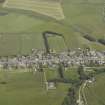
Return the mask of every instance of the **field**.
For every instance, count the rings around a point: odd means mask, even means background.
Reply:
[[[44,73],[42,72],[37,72],[39,71],[33,72],[32,70],[26,69],[12,69],[11,71],[9,70],[0,69],[0,105],[62,105],[62,104],[64,100],[67,95],[68,91],[72,85],[73,84],[67,83],[60,82],[56,84],[56,89],[52,90],[46,90]],[[57,69],[46,69],[48,68],[44,69],[46,76],[47,81],[50,80],[59,78],[59,71],[58,73]],[[80,78],[78,78],[79,76],[76,70],[76,69],[73,69],[73,68],[66,71],[64,71],[64,77],[67,79],[73,80],[77,80]],[[28,72],[29,71],[31,72]]]
[[[70,68],[68,69],[64,71],[63,70],[64,77],[65,79],[70,80],[78,81],[79,80],[79,76],[77,72],[77,71],[76,67],[74,70],[74,68]],[[59,73],[57,69],[53,70],[55,69],[47,69],[45,70],[46,76],[46,78],[47,80],[60,79]]]
[[[64,15],[62,10],[61,5],[59,1],[59,0],[58,1],[46,0],[48,1],[44,0],[45,1],[36,0],[32,1],[28,0],[21,0],[23,1],[19,0],[8,0],[4,3],[4,7],[13,8],[21,9],[25,10],[29,10],[40,13],[41,14],[49,16],[58,20],[64,19]]]
[[[61,83],[59,83],[56,90],[50,90],[48,91],[46,90],[42,81],[41,73],[37,72],[38,73],[34,74],[31,72],[17,72],[19,71],[10,72],[0,71],[0,105],[61,105],[67,93],[68,89],[71,86]],[[2,84],[2,82],[6,82],[6,84]]]
[[[42,15],[39,13],[21,9],[15,8],[3,8],[4,4],[0,4],[0,13],[5,13],[4,15],[0,15],[0,55],[9,55],[24,54],[28,54],[32,48],[38,48],[40,49],[44,48],[42,34],[43,31],[49,30],[61,33],[64,35],[66,43],[66,47],[62,39],[58,38],[49,38],[49,41],[50,47],[58,51],[60,51],[64,50],[68,48],[72,49],[80,47],[81,48],[85,48],[88,46],[93,49],[100,50],[104,50],[105,46],[97,42],[92,42],[82,37],[83,36],[79,31],[78,33],[74,27],[76,27],[80,29],[80,30],[93,36],[97,39],[102,38],[104,39],[105,33],[104,27],[105,27],[103,12],[105,0],[96,1],[94,0],[89,1],[91,0],[86,1],[82,0],[75,1],[71,0],[63,0],[61,4],[62,9],[64,13],[65,17],[63,20],[59,21],[46,16],[47,15]],[[7,4],[11,3],[12,1],[17,3],[16,0],[8,0]],[[53,2],[50,0],[45,0],[45,2]],[[55,0],[52,4],[57,2],[58,3],[59,2]],[[41,0],[36,1],[40,3]],[[52,10],[54,14],[54,12],[56,10]],[[44,5],[41,7],[45,6],[43,3],[44,1],[42,3]]]
[[[42,49],[45,48],[43,41],[42,34],[44,31],[48,30],[60,33],[64,35],[65,41],[58,37],[50,37],[48,40],[50,47],[51,48],[57,51],[63,51],[68,49],[83,48],[89,47],[92,49],[101,50],[105,50],[105,46],[97,42],[92,42],[84,38],[81,32],[86,33],[93,37],[97,39],[105,39],[105,15],[104,11],[105,7],[105,0],[63,0],[60,3],[59,0],[33,0],[35,1],[29,0],[6,0],[6,2],[0,4],[0,56],[5,56],[21,54],[29,54],[32,48]],[[6,72],[0,71],[0,105],[61,105],[67,93],[69,86],[63,83],[59,83],[56,90],[46,91],[42,81],[41,75],[38,71],[34,76],[33,73]],[[89,85],[85,90],[87,99],[89,105],[105,105],[105,93],[104,95],[105,88],[105,84],[102,82],[105,78],[104,74],[96,76],[97,80],[94,84]],[[64,75],[66,79],[78,80],[78,76],[77,71],[73,70],[68,71],[64,71]],[[47,80],[58,78],[58,72],[55,70],[46,70]],[[6,81],[6,84],[2,84],[3,81]],[[76,30],[81,30],[79,31]]]
[[[104,81],[105,77],[105,74],[101,74],[96,77],[96,82],[92,84],[90,84],[90,85],[86,87],[85,92],[87,100],[88,105],[104,105],[105,103],[105,85]]]

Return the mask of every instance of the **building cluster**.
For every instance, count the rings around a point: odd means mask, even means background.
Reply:
[[[79,48],[80,49],[71,50],[63,52],[57,53],[51,52],[53,53],[47,54],[46,55],[45,50],[43,50],[33,49],[31,53],[29,55],[23,56],[4,57],[1,57],[0,60],[0,67],[3,68],[7,69],[16,68],[34,68],[32,69],[36,68],[38,69],[42,67],[54,67],[52,68],[59,66],[57,65],[62,64],[65,68],[73,66],[80,66],[78,65],[91,66],[96,65],[100,66],[105,65],[105,53],[104,51],[100,52],[99,51],[91,50],[87,49],[83,50]]]

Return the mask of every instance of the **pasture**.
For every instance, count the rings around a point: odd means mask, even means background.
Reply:
[[[77,68],[68,68],[68,69],[63,71],[64,78],[69,81],[69,80],[72,81],[79,81],[79,75],[77,71]],[[46,79],[49,80],[60,79],[60,77],[58,69],[46,69],[45,71],[46,75]]]
[[[87,104],[90,105],[104,105],[105,103],[105,83],[104,82],[105,78],[105,74],[103,74],[105,73],[101,74],[97,76],[96,77],[96,82],[87,86],[85,90],[85,92],[87,100]]]
[[[62,51],[68,48],[70,49],[91,47],[91,49],[100,50],[105,50],[105,46],[97,42],[92,42],[82,37],[83,36],[77,29],[81,31],[89,34],[97,39],[101,38],[105,39],[105,16],[104,12],[105,4],[104,6],[105,0],[68,0],[64,0],[60,4],[58,0],[36,0],[32,1],[26,0],[6,0],[6,2],[0,5],[0,56],[14,55],[23,54],[29,54],[32,48],[42,49],[44,47],[43,43],[42,32],[48,30],[56,32],[63,34],[65,38],[65,42],[61,39],[57,37],[53,38],[49,38],[49,44],[51,48],[58,51]],[[62,83],[58,84],[57,89],[52,91],[52,90],[47,92],[43,86],[42,78],[40,77],[43,75],[38,72],[34,75],[30,72],[31,73],[18,73],[6,72],[0,71],[0,105],[55,105],[59,105],[63,102],[64,98],[67,94],[68,88],[71,86]],[[86,94],[87,100],[89,105],[105,105],[105,93],[104,95],[105,87],[103,80],[105,79],[105,75],[103,74],[98,76],[97,77],[97,81],[93,85],[89,85],[86,89]],[[67,79],[78,80],[78,76],[75,70],[73,70],[64,72],[64,74]],[[59,77],[56,71],[46,71],[47,79],[51,79]],[[7,82],[6,84],[2,84],[3,80]]]
[[[82,48],[90,47],[92,49],[100,50],[104,50],[105,46],[97,42],[92,42],[82,37],[83,36],[81,32],[77,32],[73,27],[75,27],[82,31],[86,33],[89,33],[89,35],[94,36],[96,39],[101,38],[105,39],[104,35],[105,31],[104,29],[105,25],[103,20],[104,16],[103,17],[104,0],[96,1],[92,0],[90,3],[90,0],[86,1],[82,0],[75,1],[71,0],[63,0],[61,4],[62,9],[65,17],[63,20],[59,21],[53,19],[46,15],[43,15],[39,13],[26,10],[23,9],[13,8],[4,7],[5,4],[13,3],[15,6],[15,1],[19,8],[19,6],[24,0],[20,1],[21,2],[14,0],[6,0],[9,2],[0,5],[0,12],[8,13],[7,14],[7,15],[0,16],[0,55],[9,55],[24,54],[29,54],[32,48],[36,48],[40,49],[44,48],[42,34],[42,32],[48,30],[60,33],[64,35],[65,39],[65,44],[62,39],[55,37],[57,38],[49,38],[49,43],[51,48],[58,51],[62,51],[69,48],[69,49]],[[52,7],[58,5],[59,0],[50,1],[52,0],[44,0],[43,2],[40,0],[37,0],[32,2],[39,3],[44,9],[46,2],[51,7],[52,4]],[[56,15],[56,8],[53,10],[52,8],[51,11],[53,11]],[[28,0],[25,0],[27,5]],[[35,4],[33,3],[28,3],[31,4]],[[47,10],[42,9],[45,11]],[[50,11],[50,9],[47,9],[48,10]]]
[[[63,101],[65,96],[66,96],[68,89],[71,86],[61,83],[59,83],[56,90],[49,90],[47,91],[44,86],[43,80],[43,76],[40,72],[36,72],[34,75],[32,72],[19,72],[15,70],[13,72],[5,71],[0,71],[0,104],[3,105],[61,105]],[[3,82],[6,82],[6,84],[3,84]]]
[[[72,25],[77,27],[82,31],[88,33],[93,36],[97,38],[105,38],[104,36],[105,36],[104,32],[105,33],[104,27],[105,29],[105,15],[104,11],[105,5],[104,6],[105,0],[80,0],[76,1],[72,0],[64,0],[63,3],[64,14],[66,18],[66,20],[65,18],[66,23],[72,24]]]
[[[6,0],[5,4],[4,2],[4,7],[10,8],[14,8],[26,10],[30,10],[34,12],[37,12],[41,14],[49,16],[58,20],[64,19],[64,16],[61,5],[59,1],[53,1],[53,2],[50,0],[45,1],[47,0],[42,1],[44,0],[40,1],[41,0],[33,0],[35,1],[30,0],[32,1],[28,0]]]

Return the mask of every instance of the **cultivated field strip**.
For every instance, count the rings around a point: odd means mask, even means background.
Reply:
[[[60,3],[58,2],[47,2],[41,1],[43,2],[39,1],[34,0],[36,1],[24,0],[8,0],[4,3],[4,7],[13,8],[22,9],[26,10],[30,10],[41,14],[49,16],[53,18],[55,18],[59,20],[64,19],[64,16],[62,8]]]

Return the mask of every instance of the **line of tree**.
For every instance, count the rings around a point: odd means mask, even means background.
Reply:
[[[96,42],[96,39],[93,37],[87,34],[83,36],[84,38],[90,41],[95,42]]]
[[[57,66],[59,66],[58,69],[59,77],[62,79],[64,79],[64,67],[62,63],[61,63]]]
[[[5,0],[0,0],[0,4],[1,3],[5,2]]]
[[[104,45],[105,45],[105,39],[98,39],[98,42]]]
[[[62,105],[77,105],[76,96],[76,88],[74,87],[72,87],[68,89],[68,93],[63,102]]]
[[[105,68],[103,67],[101,68],[95,68],[94,70],[96,75],[97,74],[105,73]]]

